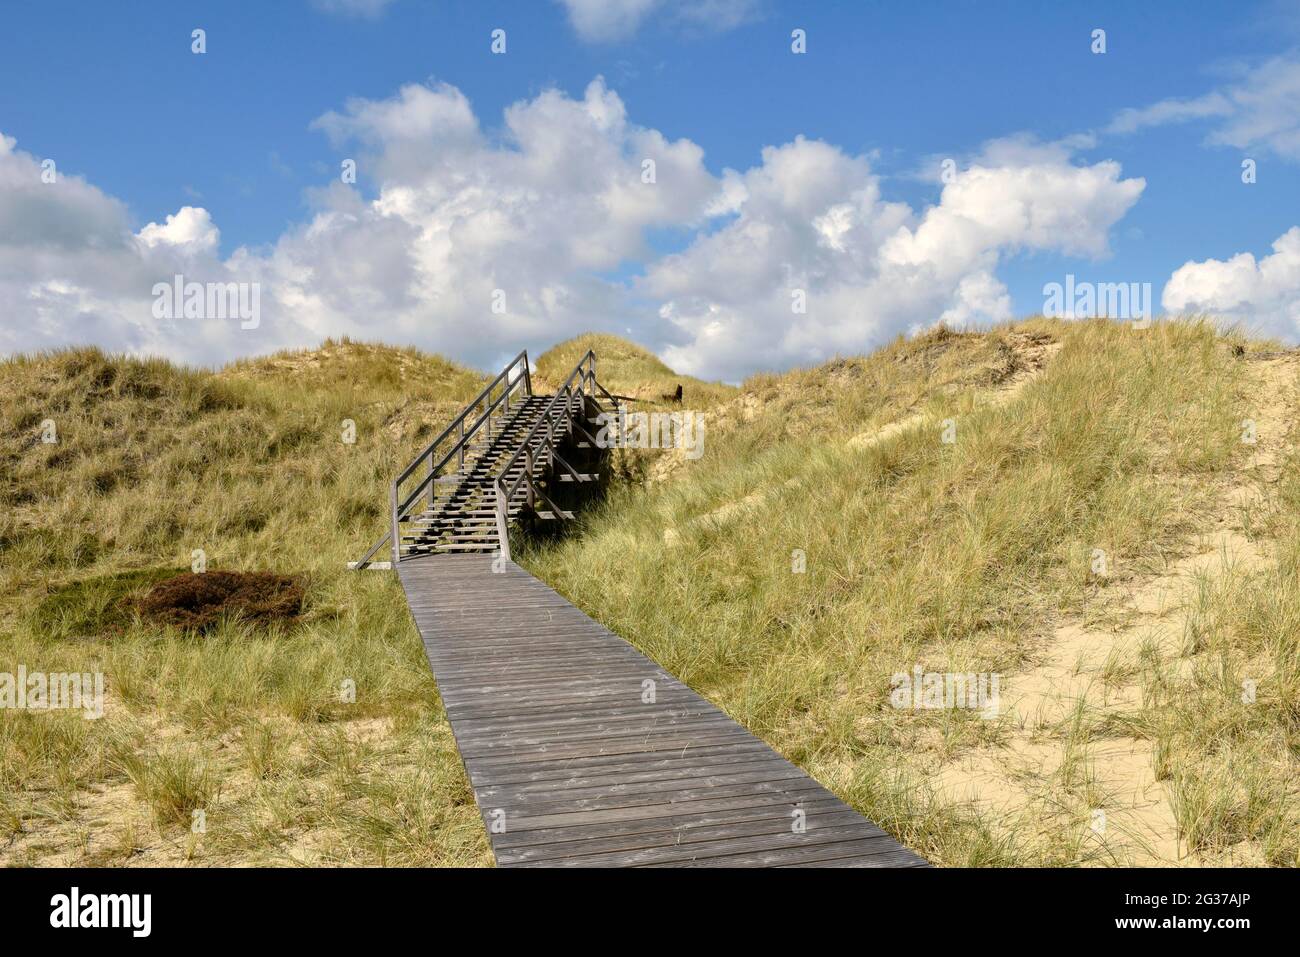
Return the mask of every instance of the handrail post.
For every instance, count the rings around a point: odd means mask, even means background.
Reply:
[[[495,484],[496,498],[496,520],[499,543],[500,555],[506,561],[511,561],[511,556],[508,535],[508,510],[502,480],[498,479]]]
[[[398,511],[398,484],[395,480],[390,487],[391,526],[392,568],[396,570],[400,560],[400,545]]]
[[[432,452],[429,456],[428,469],[429,482],[428,497],[428,509],[432,511],[435,504],[435,498],[436,482],[433,480],[435,476],[435,461]]]
[[[479,431],[485,431],[488,445],[492,444],[494,436],[493,419],[498,418],[495,433],[499,435],[504,427],[502,419],[508,417],[512,387],[509,377],[517,365],[523,362],[525,396],[534,396],[526,349],[522,351],[477,394],[451,424],[407,465],[391,482],[388,495],[390,512],[389,531],[371,546],[355,567],[365,567],[371,563],[370,558],[381,550],[385,541],[389,541],[393,563],[402,559],[401,525],[424,495],[424,486],[428,485],[428,501],[430,509],[436,507],[438,475],[456,459],[458,470],[463,473],[469,456],[468,445],[474,441]],[[403,484],[419,475],[421,460],[428,458],[428,471],[405,502],[401,498]],[[455,431],[457,435],[456,447],[439,457],[436,452]],[[498,385],[503,385],[503,395],[494,401],[492,397]],[[478,419],[471,414],[477,409],[483,409]],[[505,506],[502,517],[509,519],[509,509]],[[474,421],[473,427],[467,427],[466,418]],[[522,452],[516,448],[513,457],[518,458]],[[510,496],[519,490],[516,482]],[[549,415],[552,406],[548,404],[545,411]],[[507,558],[509,547],[508,539],[505,543]]]
[[[534,452],[531,446],[529,446],[526,453],[527,483],[527,502],[530,509],[535,508],[535,493],[533,485],[535,462]]]

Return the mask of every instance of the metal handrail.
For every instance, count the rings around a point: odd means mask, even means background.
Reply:
[[[508,411],[510,397],[522,386],[524,396],[533,395],[527,351],[523,350],[512,359],[465,407],[440,434],[415,456],[390,484],[390,529],[351,567],[364,569],[385,543],[390,543],[394,565],[400,560],[400,524],[409,517],[411,507],[428,488],[431,508],[439,474],[453,457],[459,455],[462,466],[464,461],[464,450],[486,424],[490,439],[492,415],[503,403]],[[409,479],[427,459],[428,472],[418,485],[399,503],[401,485]],[[496,400],[488,401],[482,413],[466,429],[465,420],[505,381],[505,389]],[[433,457],[436,451],[456,429],[460,431],[457,440],[436,463]]]
[[[430,509],[440,472],[458,455],[463,469],[465,448],[486,425],[490,445],[492,414],[503,404],[508,412],[510,399],[522,385],[525,397],[534,395],[526,350],[519,353],[389,485],[390,528],[352,568],[364,568],[386,543],[390,544],[394,569],[401,560],[401,523],[410,517],[414,505],[428,489]],[[539,498],[560,513],[545,491],[536,486],[536,460],[549,446],[551,463],[558,459],[568,472],[577,477],[578,473],[558,455],[555,445],[556,423],[565,422],[564,433],[572,431],[574,398],[589,399],[599,407],[598,390],[620,410],[620,398],[609,392],[596,378],[596,354],[589,349],[556,391],[504,464],[494,465],[492,486],[496,496],[496,523],[501,556],[509,560],[508,505],[527,481],[529,507]],[[403,499],[401,486],[427,461],[428,472]],[[507,486],[507,476],[525,455],[528,467]],[[459,430],[457,440],[435,461],[435,455],[454,430]],[[484,410],[466,428],[466,420],[482,405]],[[493,401],[490,395],[505,380],[503,393]],[[522,371],[509,378],[516,367]]]
[[[481,402],[508,374],[511,369],[522,361],[527,378],[527,351],[523,350],[476,396],[448,426],[444,431],[416,456],[403,472],[398,475],[395,481],[400,483],[411,475],[420,462],[432,452],[434,448],[446,438],[455,427],[467,417],[471,410]]]
[[[410,506],[420,496],[450,459],[469,443],[478,430],[491,415],[496,408],[508,399],[515,390],[515,385],[511,384],[503,394],[490,405],[486,409],[473,424],[443,456],[436,465],[431,464],[429,472],[425,477],[399,506],[399,510],[404,518]],[[409,470],[395,481],[395,485],[409,476],[413,470]],[[458,421],[463,421],[463,414]],[[516,379],[516,383],[522,380]]]
[[[555,405],[563,395],[566,399],[565,408],[572,397],[571,387],[574,377],[581,374],[584,366],[590,359],[591,367],[588,374],[593,382],[595,369],[595,352],[589,349],[558,389],[512,456],[499,470],[503,475],[516,465],[520,457],[532,443],[535,434],[544,425],[549,425]],[[508,491],[507,500],[515,495],[527,472],[515,479]],[[505,493],[503,478],[498,477],[497,483]],[[584,382],[588,376],[583,375]]]
[[[509,502],[515,497],[521,485],[527,481],[530,507],[539,496],[557,512],[558,508],[535,483],[534,462],[538,450],[534,448],[534,438],[545,428],[545,436],[538,445],[550,446],[553,461],[558,455],[554,448],[555,411],[557,404],[563,400],[564,420],[572,426],[572,411],[570,407],[575,396],[587,397],[596,402],[596,389],[609,396],[617,410],[620,404],[596,379],[596,356],[593,350],[588,350],[561,385],[511,457],[500,467],[494,484],[496,499],[495,508],[500,557],[510,560],[508,525]],[[528,467],[507,486],[506,477],[522,455],[527,455]],[[576,393],[574,389],[575,376],[578,380]]]

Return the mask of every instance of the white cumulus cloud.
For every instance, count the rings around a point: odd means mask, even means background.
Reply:
[[[264,266],[276,290],[323,327],[357,323],[361,314],[383,324],[370,334],[412,339],[427,346],[486,361],[523,343],[546,344],[588,328],[604,328],[625,308],[623,287],[601,275],[648,254],[646,230],[700,222],[719,188],[697,145],[631,124],[619,96],[597,78],[578,99],[550,90],[506,109],[502,138],[486,137],[461,92],[452,87],[405,86],[395,97],[380,101],[357,100],[317,121],[340,145],[355,140],[366,152],[359,164],[377,180],[380,192],[370,203],[340,185],[322,197],[324,208],[309,225],[283,238]],[[504,313],[490,311],[497,289],[504,297]],[[643,182],[646,161],[653,163],[654,183]]]
[[[18,148],[15,139],[0,135],[0,354],[70,345],[95,344],[111,350],[158,353],[197,361],[238,354],[250,344],[237,338],[238,325],[211,323],[183,325],[155,320],[151,313],[153,286],[182,273],[197,282],[231,280],[228,268],[213,257],[217,233],[205,211],[189,209],[168,217],[164,225],[151,224],[138,236],[132,233],[126,206],[79,177],[59,170],[51,183],[44,178],[40,160]]]
[[[355,156],[372,195],[338,181],[311,194],[315,213],[264,249],[241,248],[219,259],[219,229],[205,209],[187,206],[132,233],[124,205],[76,177],[60,175],[57,184],[42,184],[40,163],[7,138],[0,142],[0,346],[6,353],[89,341],[113,349],[157,352],[188,361],[220,362],[237,355],[317,344],[323,336],[344,334],[415,344],[488,366],[522,346],[540,347],[584,330],[646,325],[630,313],[625,284],[606,275],[650,256],[647,231],[700,224],[719,193],[720,182],[705,169],[700,147],[630,123],[622,100],[598,78],[576,99],[551,89],[506,109],[502,130],[486,135],[461,91],[449,86],[407,86],[387,100],[353,100],[315,124]],[[155,320],[151,289],[179,274],[187,281],[258,283],[262,316],[256,330],[222,319]]]
[[[726,225],[697,239],[685,250],[650,265],[641,290],[661,301],[660,315],[675,328],[665,357],[681,370],[736,379],[756,368],[780,368],[874,348],[899,332],[920,329],[941,319],[966,326],[1011,318],[1011,298],[993,271],[1002,256],[1022,250],[1043,250],[1095,258],[1107,254],[1109,230],[1137,200],[1146,184],[1141,178],[1123,179],[1115,162],[1076,167],[1061,150],[1036,150],[1024,166],[1025,150],[991,143],[984,156],[1001,156],[1004,165],[972,165],[944,188],[939,203],[921,212],[882,198],[879,180],[864,157],[852,157],[827,143],[798,138],[790,144],[764,149],[762,166],[726,176],[736,213]]]
[[[150,222],[137,233],[137,237],[146,247],[170,246],[194,252],[213,253],[218,247],[220,233],[207,210],[201,207],[182,206],[176,214],[166,216],[164,225]]]
[[[586,330],[630,332],[684,371],[736,380],[753,371],[870,349],[896,335],[944,320],[963,325],[1007,319],[1013,305],[996,269],[1008,254],[1043,250],[1089,257],[1106,255],[1109,230],[1142,194],[1142,179],[1124,179],[1115,162],[1076,165],[1069,146],[1016,138],[988,144],[927,209],[887,199],[869,159],[803,136],[764,150],[753,168],[710,173],[699,145],[633,123],[621,98],[598,77],[577,97],[551,89],[507,107],[499,125],[485,131],[465,95],[450,85],[406,85],[387,98],[351,100],[314,123],[357,166],[362,186],[334,182],[309,193],[313,214],[264,248],[236,248],[222,259],[218,226],[203,207],[185,206],[133,232],[124,205],[74,175],[43,185],[39,161],[0,138],[0,352],[82,343],[207,363],[348,335],[416,345],[489,367],[524,346],[534,350]],[[230,319],[154,319],[150,290],[180,274],[188,281],[257,283],[262,321],[251,330]]]
[[[1226,260],[1188,261],[1172,274],[1162,294],[1162,305],[1167,311],[1206,313],[1241,322],[1252,330],[1293,340],[1300,334],[1300,226],[1294,226],[1272,244],[1273,252],[1258,259],[1250,252],[1239,253]]]

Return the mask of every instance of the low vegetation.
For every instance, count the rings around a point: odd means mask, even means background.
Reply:
[[[264,625],[276,622],[295,623],[300,613],[303,599],[303,586],[292,577],[266,572],[204,571],[181,574],[158,583],[133,606],[141,617],[197,632],[207,631],[228,616]]]
[[[1282,561],[1257,584],[1253,600],[1205,598],[1229,627],[1208,628],[1206,643],[1166,658],[1112,655],[1111,680],[1126,670],[1160,675],[1144,704],[1103,714],[1081,704],[1024,736],[1024,746],[1052,757],[1036,771],[1035,799],[1007,809],[950,798],[937,772],[966,754],[977,758],[961,772],[973,778],[1022,741],[1014,710],[991,722],[971,710],[902,711],[889,706],[892,676],[913,673],[1030,674],[1063,619],[1103,623],[1121,612],[1117,598],[1182,552],[1216,514],[1218,496],[1246,460],[1240,425],[1258,388],[1248,357],[1260,348],[1196,322],[1169,322],[1141,330],[1118,324],[1033,321],[979,335],[934,332],[867,357],[750,381],[734,403],[721,406],[702,458],[663,483],[618,488],[565,542],[536,548],[521,561],[932,861],[965,865],[1131,863],[1151,858],[1117,826],[1104,838],[1090,826],[1100,809],[1122,822],[1122,801],[1100,783],[1096,754],[1111,738],[1155,743],[1181,824],[1179,860],[1235,851],[1233,860],[1297,863],[1296,630],[1300,617],[1293,524],[1280,539]],[[1236,675],[1247,658],[1261,682],[1258,706],[1242,706]],[[1094,570],[1098,549],[1114,569],[1104,576]]]
[[[733,387],[677,374],[651,353],[627,341],[608,334],[585,334],[554,346],[537,358],[533,381],[539,391],[556,389],[573,370],[588,350],[594,350],[597,357],[597,374],[601,383],[619,395],[635,399],[642,405],[663,406],[675,401],[676,389],[682,387],[682,407],[693,409],[708,408],[738,391]]]
[[[1036,667],[1063,621],[1121,628],[1124,595],[1186,553],[1221,513],[1222,496],[1251,476],[1240,427],[1260,389],[1255,356],[1270,348],[1195,322],[1159,323],[1144,331],[1111,323],[1030,321],[976,335],[938,330],[865,356],[727,386],[678,376],[648,353],[613,337],[581,336],[537,358],[535,382],[554,385],[593,347],[603,383],[647,408],[706,412],[705,453],[697,462],[654,450],[618,452],[617,483],[559,542],[520,542],[516,558],[917,850],[942,865],[1129,863],[1125,844],[1092,837],[1089,816],[1110,800],[1091,772],[1096,748],[1119,733],[1146,742],[1177,817],[1184,858],[1295,865],[1300,657],[1300,485],[1289,457],[1242,520],[1264,557],[1252,566],[1204,579],[1185,642],[1110,655],[1102,672],[1113,687],[1142,686],[1134,707],[1048,722],[1032,734],[1061,758],[1041,775],[1053,809],[1030,803],[1006,815],[944,789],[936,770],[1018,746],[1025,729],[964,710],[912,711],[889,707],[892,675],[913,671],[1024,674]],[[0,652],[31,671],[104,673],[106,716],[89,722],[76,713],[0,710],[0,861],[13,864],[490,864],[487,843],[416,633],[393,576],[344,570],[383,530],[385,483],[485,382],[482,373],[412,351],[344,341],[204,372],[77,349],[0,361]],[[276,587],[244,603],[195,593],[190,571],[201,560],[209,575],[239,572]],[[1241,680],[1256,682],[1253,703],[1241,701]],[[1094,573],[1099,548],[1113,570]]]
[[[300,863],[487,864],[491,859],[418,638],[395,580],[344,569],[383,527],[384,484],[484,383],[482,374],[418,352],[345,342],[241,363],[212,374],[80,349],[0,362],[0,651],[32,672],[101,672],[107,677],[105,717],[89,722],[76,712],[0,711],[0,859],[10,863]],[[278,577],[302,574],[303,592]],[[203,811],[203,833],[193,832],[195,810]],[[207,565],[204,577],[190,574],[199,559]]]

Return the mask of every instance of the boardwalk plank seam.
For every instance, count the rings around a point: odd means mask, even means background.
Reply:
[[[411,557],[400,562],[397,571],[422,638],[498,867],[605,866],[922,866],[926,863],[672,675],[512,562],[495,572],[491,555],[467,553]]]

